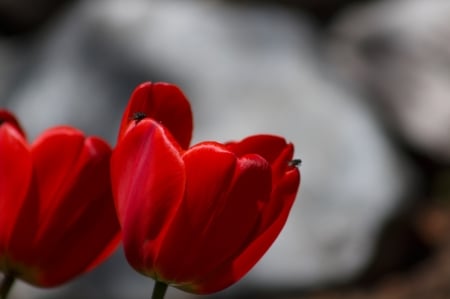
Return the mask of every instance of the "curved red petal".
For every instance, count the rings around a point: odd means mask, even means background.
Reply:
[[[195,243],[189,246],[195,246],[190,258],[182,268],[190,269],[190,280],[187,280],[189,273],[184,273],[185,284],[177,287],[190,291],[193,286],[197,285],[198,281],[202,281],[208,277],[224,264],[230,264],[248,245],[253,239],[254,234],[258,231],[261,210],[269,200],[271,189],[271,170],[267,162],[258,155],[248,155],[238,159],[235,169],[233,180],[229,188],[221,198],[214,210],[214,218],[203,231],[202,235],[194,236]]]
[[[181,90],[177,86],[167,83],[155,83],[147,82],[141,84],[133,91],[123,116],[119,132],[118,139],[120,141],[128,130],[129,126],[139,122],[144,116],[153,119],[167,128],[171,133],[183,149],[188,149],[191,140],[193,127],[192,113],[189,102]]]
[[[157,267],[159,271],[159,275],[172,281],[183,281],[190,280],[200,274],[198,260],[203,255],[206,244],[205,236],[218,214],[223,210],[226,203],[226,196],[234,175],[237,159],[234,154],[224,149],[223,145],[215,143],[202,143],[188,150],[183,156],[186,169],[186,186],[184,198],[178,210],[165,235],[160,252],[157,259]]]
[[[14,127],[19,133],[22,137],[26,138],[25,132],[23,130],[20,124],[17,119],[12,113],[7,110],[3,109],[0,109],[0,125],[2,125],[4,123],[8,123]]]
[[[38,138],[32,145],[32,153],[37,181],[39,188],[39,196],[42,206],[37,212],[41,223],[40,228],[42,232],[46,231],[47,222],[54,215],[54,211],[60,203],[60,199],[70,192],[70,188],[73,182],[77,180],[78,173],[75,170],[79,170],[77,166],[78,158],[83,150],[85,137],[82,132],[70,127],[57,127],[46,131],[38,137]],[[35,239],[39,239],[39,235]]]
[[[29,149],[23,137],[16,128],[8,123],[3,123],[0,127],[0,228],[0,268],[4,270],[8,270],[10,259],[9,249],[11,246],[11,240],[15,233],[17,225],[17,218],[22,209],[32,177],[32,161]]]
[[[232,263],[224,263],[222,267],[213,272],[205,279],[192,285],[191,292],[207,294],[219,291],[228,287],[242,278],[262,257],[267,251],[276,239],[284,226],[286,222],[297,193],[300,181],[300,173],[295,168],[288,171],[272,194],[271,201],[278,201],[282,203],[281,208],[273,222],[255,237],[242,252]],[[263,213],[265,213],[271,208],[268,205]]]
[[[41,227],[35,239],[34,249],[38,254],[38,268],[46,270],[41,274],[39,284],[43,286],[52,286],[60,284],[76,276],[89,270],[110,256],[118,244],[120,231],[111,190],[109,169],[111,149],[104,141],[94,137],[87,138],[83,137],[81,147],[78,151],[60,153],[61,160],[74,162],[71,168],[65,169],[55,169],[58,173],[66,178],[60,187],[64,191],[57,195],[52,214],[48,216],[47,225]],[[74,143],[78,146],[79,134],[69,135],[62,132],[42,141],[40,145],[45,148],[48,141],[55,145]],[[48,146],[45,152],[36,156],[36,165],[38,173],[51,171],[41,162],[46,161],[51,152]],[[39,152],[39,145],[32,149]],[[41,198],[41,202],[46,202],[44,198],[44,193]]]
[[[163,238],[166,227],[182,200],[186,178],[184,166],[181,157],[181,150],[166,129],[153,120],[149,119],[144,119],[120,141],[113,153],[111,164],[111,173],[113,189],[118,214],[122,227],[124,250],[129,263],[137,270],[151,276],[154,275],[154,259],[158,254],[161,238]]]
[[[258,154],[265,158],[271,165],[274,161],[286,146],[286,141],[284,138],[274,135],[254,135],[246,138],[238,142],[233,142],[227,143],[227,147],[238,156],[242,156],[248,154]]]
[[[274,181],[272,183],[277,184],[278,179],[279,179],[284,176],[284,175],[287,170],[297,168],[297,167],[290,164],[290,163],[293,159],[294,149],[294,147],[292,143],[290,143],[285,145],[285,146],[280,152],[278,156],[272,163],[272,168],[274,176]]]
[[[279,199],[278,193],[296,194],[299,186],[299,181],[300,173],[298,168],[289,164],[292,159],[294,149],[292,144],[288,144],[273,163],[272,166],[272,180],[273,190],[272,199],[269,204],[265,207],[260,228],[263,231],[274,222],[281,212],[285,207],[285,201]]]
[[[16,262],[27,267],[26,271],[18,274],[20,278],[38,286],[53,286],[61,284],[89,270],[108,257],[118,245],[120,232],[112,197],[109,176],[109,160],[112,149],[103,141],[96,138],[85,138],[79,131],[69,127],[61,127],[48,130],[34,143],[31,149],[35,176],[27,198],[18,217],[15,232],[10,245],[10,250]]]

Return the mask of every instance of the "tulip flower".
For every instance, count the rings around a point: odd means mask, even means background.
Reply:
[[[117,219],[111,191],[109,165],[111,149],[103,140],[95,137],[86,137],[79,131],[70,127],[58,127],[47,130],[30,145],[26,141],[23,132],[14,116],[3,109],[0,113],[0,270],[4,273],[5,277],[0,296],[5,298],[11,283],[17,278],[39,287],[50,287],[62,284],[81,274],[90,270],[109,257],[120,241],[120,228]]]
[[[296,165],[300,160],[293,160],[293,145],[281,137],[270,135],[256,135],[248,137],[241,141],[232,143],[204,142],[189,147],[191,132],[190,109],[181,91],[173,92],[178,97],[164,98],[168,90],[178,90],[175,86],[166,84],[153,85],[147,82],[136,89],[131,98],[123,119],[118,142],[112,156],[111,165],[112,187],[122,231],[124,251],[129,264],[137,271],[156,280],[153,298],[163,298],[167,284],[192,293],[207,294],[222,290],[242,278],[260,259],[275,240],[286,222],[300,184],[300,174]],[[173,101],[184,103],[176,114],[185,116],[186,126],[182,123],[166,125],[161,119],[170,119],[170,109],[159,109],[163,114],[151,110],[155,102],[173,108]],[[130,118],[130,114],[140,117]]]

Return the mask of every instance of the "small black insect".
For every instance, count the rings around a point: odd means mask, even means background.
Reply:
[[[289,166],[297,167],[301,165],[302,161],[301,159],[294,159],[289,162]]]
[[[145,118],[146,118],[147,115],[143,112],[134,112],[131,118],[131,119],[136,121],[138,122]]]

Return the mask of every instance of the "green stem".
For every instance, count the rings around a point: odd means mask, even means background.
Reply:
[[[152,299],[163,299],[165,294],[168,287],[168,286],[166,283],[158,281],[155,281],[154,289],[153,290]]]
[[[15,281],[15,277],[13,274],[9,273],[6,273],[1,283],[0,288],[0,299],[6,299]]]

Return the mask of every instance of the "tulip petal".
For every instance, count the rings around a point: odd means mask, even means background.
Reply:
[[[111,172],[113,191],[116,202],[116,206],[123,233],[123,244],[128,261],[135,269],[150,276],[154,276],[154,257],[158,254],[161,241],[165,233],[166,228],[179,206],[183,196],[186,177],[183,163],[181,157],[181,149],[167,129],[150,119],[144,119],[137,124],[135,128],[128,133],[113,151]]]
[[[79,175],[78,159],[83,149],[85,139],[82,132],[69,127],[60,127],[54,129],[46,130],[32,145],[32,153],[39,189],[39,196],[41,203],[41,208],[37,211],[40,224],[39,229],[35,239],[38,240],[48,231],[53,216],[57,210],[61,201],[66,195],[71,192],[70,188],[77,179]]]
[[[287,144],[276,160],[272,163],[272,183],[274,187],[271,201],[265,208],[262,214],[262,220],[260,228],[261,231],[265,231],[277,218],[285,207],[285,201],[279,199],[283,197],[277,194],[280,193],[296,194],[299,186],[299,179],[295,179],[298,175],[299,178],[299,172],[298,168],[289,164],[292,159],[294,149],[292,144]],[[294,179],[290,179],[288,178],[294,177]]]
[[[234,175],[237,159],[234,154],[226,150],[223,145],[215,143],[203,143],[193,147],[182,156],[186,169],[186,187],[184,199],[167,231],[159,254],[157,258],[157,268],[161,269],[159,275],[163,277],[169,277],[173,280],[188,280],[193,278],[188,275],[194,271],[190,262],[198,262],[192,260],[192,256],[199,256],[199,251],[203,252],[205,234],[219,212],[224,209],[227,193]],[[196,270],[199,265],[193,266]]]
[[[193,124],[191,108],[189,103],[185,96],[177,86],[166,83],[156,83],[146,82],[138,86],[134,91],[131,97],[122,119],[118,140],[121,140],[127,131],[129,126],[139,122],[139,113],[143,113],[146,117],[151,118],[158,122],[167,128],[183,149],[187,149],[189,145],[192,135]]]
[[[34,174],[32,182],[27,186],[28,192],[27,198],[22,204],[20,213],[17,217],[14,229],[14,234],[10,241],[9,250],[15,260],[29,267],[36,265],[41,260],[40,256],[41,252],[36,248],[40,242],[51,227],[51,219],[57,210],[60,200],[68,191],[66,181],[73,181],[77,175],[73,171],[75,158],[78,154],[83,138],[81,132],[67,128],[61,128],[62,134],[72,135],[75,138],[69,138],[65,142],[61,142],[55,130],[50,130],[43,134],[34,144],[29,155],[33,159]],[[21,273],[21,278],[25,280],[30,279],[27,273]],[[68,154],[70,159],[65,159],[64,154]]]
[[[216,200],[214,210],[211,211],[211,220],[198,232],[194,231],[188,246],[189,250],[185,252],[184,261],[178,264],[180,268],[176,282],[186,284],[177,287],[189,290],[191,284],[198,280],[207,277],[221,265],[229,263],[252,241],[251,236],[257,232],[261,209],[269,200],[271,189],[271,177],[270,168],[266,161],[257,155],[248,155],[238,159],[236,165],[232,181],[229,187],[224,186],[222,194],[211,201]],[[198,163],[192,163],[193,171],[202,172],[204,168]],[[202,193],[189,195],[198,197],[197,201],[202,200],[197,204],[203,204]],[[198,155],[197,161],[202,161],[202,156]],[[185,210],[188,214],[191,210]],[[216,179],[221,178],[214,175]]]
[[[253,153],[258,154],[268,161],[269,164],[272,164],[278,156],[284,149],[286,145],[285,139],[281,137],[273,135],[254,135],[248,137],[244,139],[239,142],[231,142],[226,144],[227,148],[238,156],[242,156],[246,154],[250,154]]]
[[[60,159],[66,161],[74,161],[72,168],[55,169],[56,173],[67,178],[59,189],[65,189],[54,209],[53,213],[47,222],[47,227],[41,227],[42,233],[37,235],[35,247],[36,251],[40,253],[38,266],[46,270],[45,274],[40,279],[40,285],[51,286],[59,284],[78,274],[84,273],[110,256],[118,244],[120,235],[110,184],[109,166],[111,151],[110,147],[100,139],[94,138],[86,138],[82,137],[82,143],[78,152],[63,152],[59,154]],[[45,151],[35,156],[37,173],[45,173],[49,171],[48,167],[44,164],[51,154],[51,150],[46,145],[53,141],[55,145],[69,144],[73,141],[78,147],[79,134],[69,135],[64,134],[56,134],[44,140],[32,149],[38,153],[41,148]]]
[[[109,176],[109,158],[112,151],[105,142],[96,138],[86,138],[77,130],[67,127],[61,127],[48,130],[33,144],[32,149],[36,179],[30,187],[29,195],[18,218],[14,236],[11,241],[10,250],[15,255],[15,259],[32,270],[32,274],[25,272],[18,276],[32,284],[46,287],[58,285],[89,270],[108,257],[118,245],[120,233],[111,192]]]
[[[5,260],[10,244],[11,238],[13,237],[17,219],[27,195],[27,191],[32,177],[32,159],[27,145],[23,137],[18,130],[7,122],[3,122],[0,126],[0,228],[0,268],[3,269],[7,268],[10,261]]]
[[[251,236],[257,231],[262,209],[269,202],[271,190],[271,175],[270,168],[266,161],[257,155],[247,155],[238,159],[237,165],[233,181],[227,197],[224,201],[223,207],[215,217],[204,236],[206,246],[204,260],[217,260],[217,264],[220,264],[215,253],[222,251],[224,255],[223,262],[229,262],[251,241]],[[205,277],[205,275],[217,267],[205,264],[205,271],[201,277]]]
[[[203,279],[196,282],[191,285],[191,289],[186,290],[201,294],[207,294],[219,291],[231,285],[242,278],[261,258],[273,243],[286,223],[288,216],[295,199],[299,184],[300,176],[298,169],[294,168],[289,170],[280,182],[278,187],[275,189],[271,200],[276,200],[282,203],[282,208],[272,223],[251,242],[249,243],[247,248],[231,263],[224,263],[223,266],[218,268]]]
[[[284,138],[272,135],[255,135],[230,145],[237,154],[243,154],[249,152],[257,153],[266,159],[271,164],[272,172],[272,184],[275,188],[279,188],[280,182],[288,171],[294,169],[298,172],[295,166],[290,165],[290,161],[292,161],[294,149],[293,144],[287,143]],[[260,229],[265,230],[268,225],[270,225],[279,214],[281,210],[284,206],[284,202],[279,200],[272,200],[265,208],[264,212],[262,213],[263,217]],[[295,186],[299,184],[296,182]]]
[[[294,201],[299,187],[300,177],[300,171],[295,167],[289,165],[289,161],[292,160],[293,152],[293,145],[286,143],[284,139],[276,136],[266,135],[257,135],[245,139],[241,142],[227,145],[232,150],[239,155],[249,152],[256,152],[271,162],[272,174],[272,182],[273,188],[270,201],[265,205],[261,211],[261,221],[258,230],[252,238],[252,240],[248,245],[232,263],[225,263],[205,278],[207,279],[202,279],[191,285],[191,291],[198,293],[210,293],[222,290],[240,279],[253,267],[270,247],[275,240],[285,224]]]

